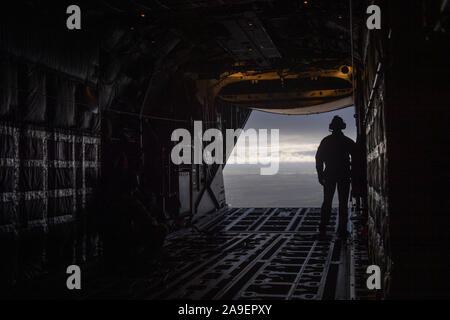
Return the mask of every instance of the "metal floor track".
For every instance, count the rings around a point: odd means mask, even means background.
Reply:
[[[356,299],[359,292],[355,286],[356,273],[363,269],[361,243],[355,252],[352,239],[344,242],[337,240],[334,235],[337,227],[337,210],[333,209],[326,237],[318,239],[317,228],[320,221],[320,208],[228,208],[194,221],[195,228],[171,234],[166,241],[165,250],[172,258],[169,262],[161,263],[150,272],[132,279],[128,278],[98,293],[97,297],[122,297],[125,290],[129,298],[152,299],[233,299],[246,300],[279,299],[285,300]]]

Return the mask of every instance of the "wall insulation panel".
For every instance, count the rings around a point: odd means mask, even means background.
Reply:
[[[2,283],[11,284],[18,280],[24,280],[43,274],[50,269],[68,265],[75,261],[83,262],[88,254],[93,254],[97,249],[88,248],[91,242],[88,238],[97,236],[86,232],[86,225],[88,218],[85,213],[89,197],[93,190],[93,184],[99,173],[100,162],[99,156],[100,138],[94,135],[28,126],[20,126],[1,122],[0,127],[0,198],[0,234],[3,252],[8,256],[3,259],[1,275]]]

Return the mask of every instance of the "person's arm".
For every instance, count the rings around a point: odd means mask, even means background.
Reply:
[[[359,151],[360,153],[360,142],[358,139],[356,143],[350,139],[349,145],[350,153],[349,152],[350,158],[350,167],[351,189],[351,195],[350,193],[351,198],[357,199],[360,192],[359,184],[360,176],[360,170],[361,162]]]
[[[323,150],[323,146],[322,142],[321,142],[316,153],[316,158],[315,156],[316,162],[316,167],[319,183],[323,185],[324,183],[324,167]]]
[[[353,140],[349,139],[349,144],[350,164],[350,168],[352,173],[354,172],[354,168],[360,164],[357,163],[359,159],[358,160],[359,153],[358,155],[359,149],[359,143],[355,143]]]

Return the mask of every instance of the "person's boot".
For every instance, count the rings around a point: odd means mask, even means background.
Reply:
[[[349,238],[350,237],[350,233],[346,230],[342,231],[338,231],[337,234],[338,238],[342,240],[345,240]]]
[[[326,226],[324,225],[319,225],[318,230],[318,238],[322,238],[326,237]]]

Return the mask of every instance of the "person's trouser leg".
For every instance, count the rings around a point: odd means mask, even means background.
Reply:
[[[320,232],[325,232],[326,230],[326,226],[328,223],[330,218],[333,198],[336,187],[336,181],[333,179],[326,178],[325,180],[323,188],[324,192],[324,198],[323,203],[321,209],[321,219],[319,227]]]
[[[348,179],[345,179],[338,181],[337,185],[339,202],[339,219],[338,232],[339,234],[343,234],[347,231],[348,213],[348,202],[350,185],[350,181]]]

